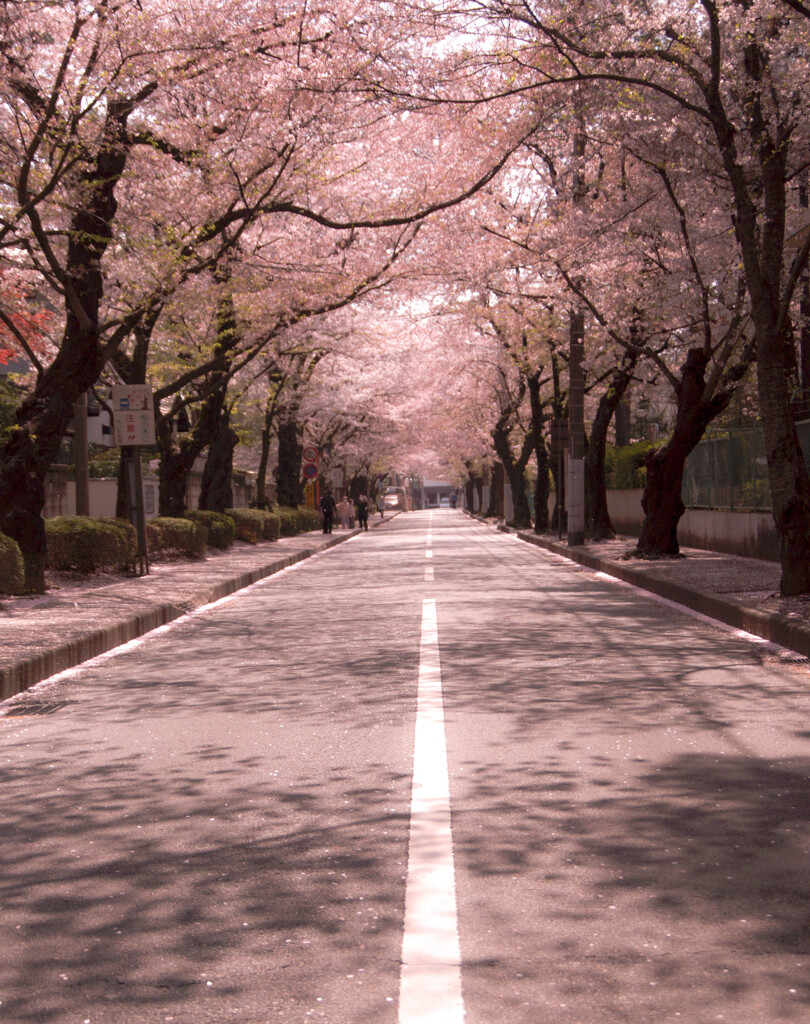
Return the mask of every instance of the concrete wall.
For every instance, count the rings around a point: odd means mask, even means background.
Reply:
[[[687,509],[680,521],[678,531],[678,542],[685,546],[775,561],[779,561],[779,543],[771,513],[742,511],[695,509]],[[608,490],[608,507],[614,527],[618,533],[633,536],[639,535],[643,518],[641,503],[643,490]]]
[[[90,478],[89,485],[90,514],[94,517],[103,516],[114,516],[115,512],[117,496],[117,480],[105,478]],[[145,515],[147,519],[154,518],[157,514],[158,490],[158,477],[145,476],[143,480]],[[66,506],[64,512],[56,514],[75,515],[76,504],[75,495],[75,481],[67,480],[67,487]]]
[[[44,512],[46,518],[62,515],[76,515],[75,482],[67,479],[66,467],[63,472],[54,473],[52,468],[46,487],[46,506]],[[117,479],[90,478],[89,485],[90,515],[94,517],[115,515],[117,495]],[[254,496],[254,484],[247,474],[237,471],[233,477],[233,507],[247,507]],[[158,478],[154,476],[144,476],[143,483],[145,515],[148,520],[158,515]],[[197,467],[189,474],[188,489],[189,508],[197,508],[201,481],[201,471]]]
[[[683,545],[779,562],[779,541],[771,513],[718,510],[687,509],[679,525],[678,538]]]

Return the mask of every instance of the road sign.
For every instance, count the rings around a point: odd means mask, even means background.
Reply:
[[[315,480],[318,475],[318,469],[317,465],[311,462],[308,462],[304,464],[302,472],[304,477],[309,480]]]
[[[114,444],[121,446],[153,445],[156,441],[155,430],[153,394],[150,385],[113,385],[112,390],[112,405],[114,416]]]
[[[318,463],[319,455],[317,447],[310,445],[303,446],[302,455],[303,461],[306,463]]]

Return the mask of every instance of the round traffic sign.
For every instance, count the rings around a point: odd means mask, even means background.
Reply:
[[[305,445],[302,451],[302,457],[304,462],[309,463],[317,463],[319,455],[318,450],[314,445]]]
[[[303,476],[308,479],[312,480],[318,477],[318,467],[313,463],[309,462],[303,465]]]

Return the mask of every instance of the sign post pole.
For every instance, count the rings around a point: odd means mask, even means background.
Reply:
[[[127,487],[130,518],[137,531],[137,558],[141,576],[149,573],[148,550],[143,493],[142,467],[140,453],[142,445],[155,444],[154,402],[151,387],[147,385],[114,385],[112,389],[112,405],[114,416],[114,443],[129,450],[127,462]]]
[[[302,457],[303,463],[302,472],[304,477],[314,485],[314,493],[315,507],[316,511],[320,509],[319,498],[319,452],[318,448],[310,444],[306,444],[302,450]]]
[[[130,519],[136,529],[137,537],[137,559],[141,576],[149,574],[148,551],[143,494],[143,485],[141,455],[140,446],[129,446],[127,450],[127,489]]]

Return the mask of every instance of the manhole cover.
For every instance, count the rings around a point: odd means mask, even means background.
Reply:
[[[65,701],[32,701],[22,702],[12,705],[5,710],[4,717],[17,717],[52,714],[67,705],[76,702],[64,700]]]

